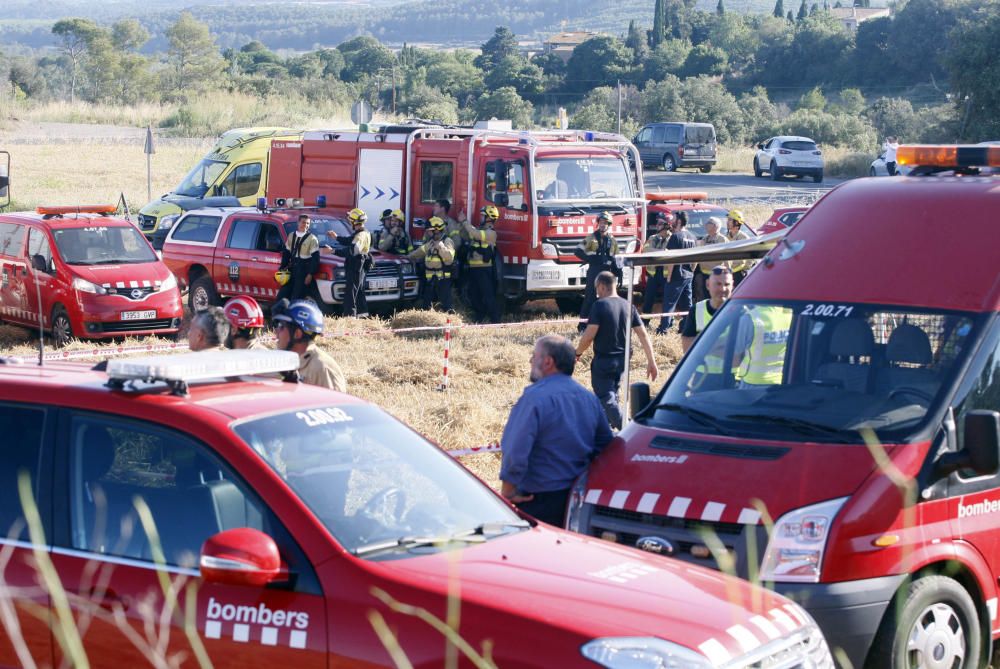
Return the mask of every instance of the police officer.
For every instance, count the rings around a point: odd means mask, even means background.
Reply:
[[[496,275],[494,271],[494,262],[496,251],[497,234],[493,228],[499,217],[499,211],[495,205],[486,205],[480,210],[481,218],[480,228],[476,228],[462,216],[463,231],[469,240],[469,251],[467,261],[470,299],[476,322],[483,322],[486,318],[491,323],[499,322],[499,312],[496,300]]]
[[[737,377],[743,387],[748,387],[778,384],[782,383],[784,360],[792,317],[792,309],[774,305],[758,305],[743,317],[750,319],[752,327],[752,338],[740,362]]]
[[[646,281],[643,298],[643,313],[653,313],[654,306],[664,290],[666,282],[664,275],[664,266],[647,267]],[[656,233],[647,239],[642,249],[642,253],[654,253],[664,250],[671,234],[670,225],[674,217],[672,213],[660,212],[656,216]]]
[[[739,210],[733,210],[728,213],[727,222],[727,237],[729,241],[737,241],[751,238],[746,231],[741,229],[745,222],[743,213]],[[732,261],[730,267],[733,273],[734,287],[739,285],[752,267],[752,261],[746,260]]]
[[[364,228],[368,217],[363,210],[356,208],[348,212],[347,219],[353,230],[352,235],[337,240],[346,245],[336,253],[345,257],[345,278],[346,282],[343,307],[344,316],[368,317],[368,310],[365,289],[365,275],[371,261],[371,234]]]
[[[423,292],[423,308],[430,309],[434,300],[438,301],[444,311],[452,311],[451,281],[453,264],[455,259],[455,250],[452,241],[445,236],[445,223],[440,217],[432,217],[429,221],[424,244],[412,251],[408,256],[412,260],[423,261],[425,269],[425,282]]]
[[[331,356],[317,347],[314,340],[323,334],[324,327],[323,316],[316,304],[310,300],[299,300],[289,303],[285,299],[272,306],[272,321],[277,341],[277,349],[297,352],[300,360],[299,377],[302,382],[332,389],[341,392],[346,392],[347,384],[346,379],[340,367]]]
[[[403,220],[390,215],[387,221],[387,225],[386,229],[381,236],[378,243],[378,250],[398,255],[406,255],[413,251],[413,246],[410,237],[405,233]]]
[[[718,265],[712,268],[706,284],[710,297],[697,302],[685,318],[682,327],[681,340],[683,352],[687,353],[698,334],[703,330],[715,314],[730,297],[733,287],[733,279],[731,270],[724,265]]]
[[[669,278],[665,288],[663,306],[665,312],[684,311],[689,310],[692,302],[691,286],[693,275],[692,265],[688,264],[674,264],[667,270]],[[686,230],[687,218],[686,212],[681,211],[676,213],[671,225],[672,233],[666,245],[668,250],[680,250],[695,247],[696,239]],[[657,331],[658,334],[664,334],[673,325],[673,317],[666,316],[661,318]]]
[[[229,335],[224,343],[227,349],[242,349],[265,350],[268,349],[258,337],[265,324],[264,314],[259,304],[252,296],[238,296],[232,298],[225,303],[223,310],[230,325]]]
[[[302,298],[306,296],[313,281],[313,275],[318,271],[320,254],[318,240],[309,230],[311,220],[308,214],[302,213],[298,219],[298,228],[286,238],[282,261],[279,271],[284,268],[290,271],[290,280],[282,285],[278,292],[277,298],[293,300]]]
[[[590,308],[596,299],[595,279],[603,271],[611,271],[621,281],[622,274],[616,263],[614,256],[619,253],[619,246],[617,241],[609,232],[609,227],[613,224],[613,219],[610,213],[604,212],[598,216],[596,231],[586,236],[575,250],[575,255],[588,265],[586,277],[585,295],[580,315],[581,321],[589,317]],[[581,332],[586,328],[586,322],[581,322],[578,327]]]

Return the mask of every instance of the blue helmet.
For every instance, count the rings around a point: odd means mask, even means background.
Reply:
[[[318,306],[311,300],[296,300],[284,307],[280,303],[272,309],[272,321],[283,321],[291,323],[308,335],[322,335],[324,328],[323,316]]]

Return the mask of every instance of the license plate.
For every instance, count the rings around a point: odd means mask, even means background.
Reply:
[[[156,318],[156,310],[147,310],[145,311],[129,311],[121,312],[121,320],[125,321],[136,320],[147,320]]]
[[[368,288],[372,290],[378,290],[395,289],[398,285],[398,278],[375,278],[367,280]]]
[[[533,279],[538,280],[559,280],[562,274],[557,270],[537,270],[532,272]]]

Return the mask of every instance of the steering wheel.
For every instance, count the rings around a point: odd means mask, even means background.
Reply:
[[[407,506],[406,493],[398,487],[390,486],[381,490],[369,499],[359,510],[358,514],[377,520],[385,525],[398,525]]]
[[[908,394],[925,400],[929,403],[933,401],[933,396],[929,393],[919,388],[903,386],[892,390],[888,395],[889,399],[893,399],[898,395],[904,395]]]
[[[592,191],[589,196],[591,198],[605,198],[609,197],[607,191],[601,190]]]

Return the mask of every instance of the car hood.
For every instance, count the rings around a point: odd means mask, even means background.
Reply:
[[[714,571],[545,526],[538,527],[454,552],[372,564],[391,579],[447,595],[449,579],[459,578],[464,606],[489,608],[494,629],[502,629],[504,616],[518,616],[541,622],[586,639],[610,636],[655,636],[699,651],[716,661],[725,661],[813,623],[803,610],[780,595]]]
[[[107,287],[128,288],[140,288],[159,287],[171,274],[168,268],[159,260],[154,260],[146,263],[132,264],[128,263],[103,265],[70,265],[70,270],[73,275],[95,284]]]
[[[757,524],[763,522],[761,508],[774,520],[792,509],[853,494],[877,467],[869,448],[862,444],[846,444],[771,442],[706,435],[696,435],[651,428],[633,423],[592,464],[587,477],[586,499],[588,503],[632,512],[724,523]],[[884,446],[888,457],[892,456],[895,446]],[[831,474],[830,464],[833,460],[837,463],[835,476]]]

